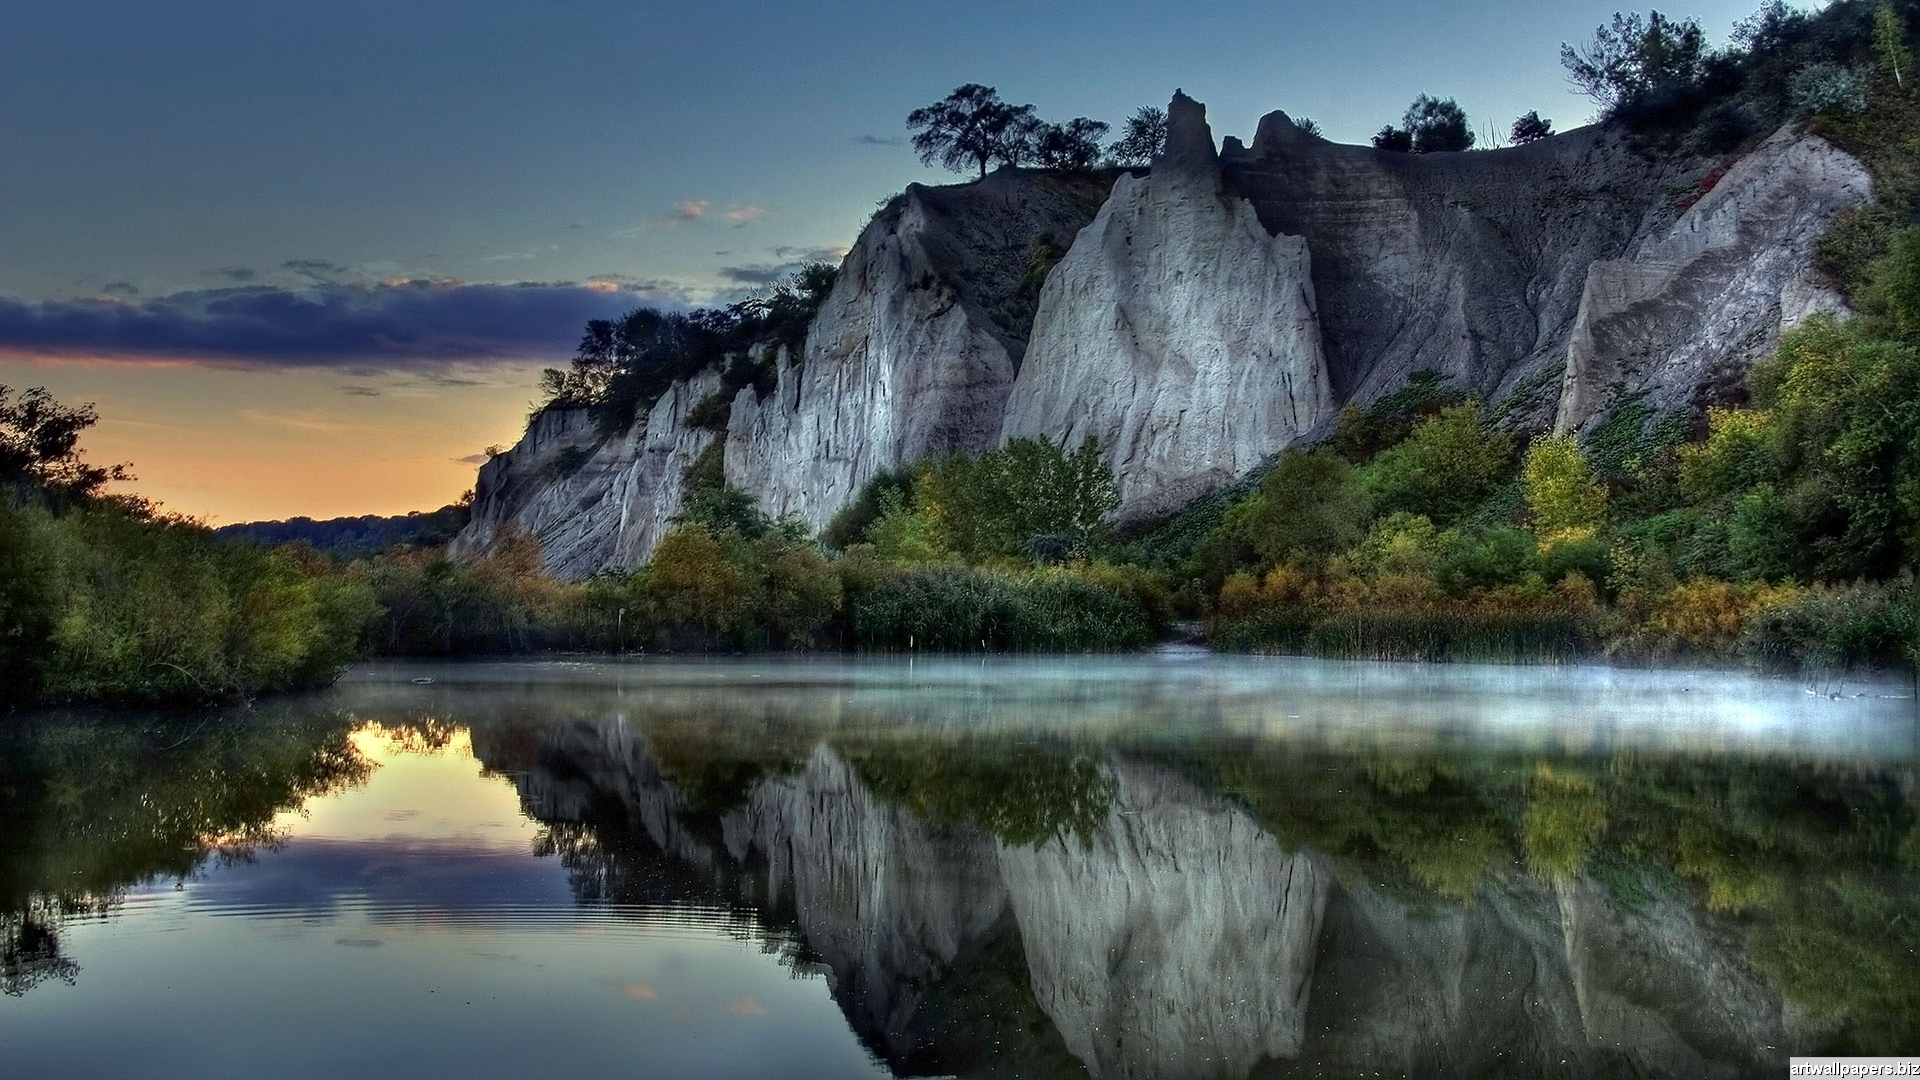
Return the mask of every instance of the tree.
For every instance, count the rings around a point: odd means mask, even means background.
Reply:
[[[1904,89],[1904,71],[1910,64],[1910,57],[1905,46],[1905,36],[1901,21],[1892,4],[1883,2],[1875,11],[1873,30],[1873,45],[1882,66],[1894,77],[1897,87]]]
[[[1031,154],[1031,141],[1038,123],[1032,105],[1012,105],[1000,99],[995,88],[970,82],[957,88],[943,101],[913,110],[907,117],[908,129],[916,131],[911,144],[923,162],[931,165],[936,161],[955,172],[976,166],[982,179],[993,161],[1017,166]]]
[[[1372,137],[1372,143],[1376,149],[1394,152],[1412,152],[1413,142],[1410,132],[1387,125]]]
[[[1165,110],[1150,105],[1139,109],[1126,121],[1125,134],[1108,148],[1109,155],[1118,164],[1129,167],[1147,167],[1164,149],[1167,134],[1168,120]]]
[[[1296,117],[1291,119],[1295,127],[1304,134],[1317,138],[1324,138],[1322,130],[1316,121],[1309,117]]]
[[[1258,494],[1232,512],[1231,524],[1265,563],[1277,564],[1298,558],[1323,558],[1351,548],[1365,536],[1372,503],[1357,483],[1353,467],[1335,451],[1323,448],[1311,452],[1288,448],[1263,480]]]
[[[1452,99],[1437,99],[1423,93],[1416,98],[1403,116],[1402,128],[1410,139],[1412,151],[1416,153],[1451,152],[1467,150],[1474,145],[1475,136],[1469,125],[1466,112]]]
[[[1523,145],[1547,138],[1554,134],[1551,120],[1541,118],[1535,110],[1529,112],[1519,117],[1514,121],[1510,130],[1510,140],[1514,146]]]
[[[1374,496],[1379,512],[1405,511],[1425,515],[1442,527],[1481,503],[1508,474],[1512,453],[1512,436],[1483,426],[1477,401],[1447,408],[1419,422],[1406,440],[1385,450],[1360,472],[1361,485]]]
[[[1070,171],[1089,171],[1097,164],[1102,151],[1101,142],[1110,129],[1110,125],[1081,116],[1067,123],[1042,125],[1033,144],[1033,157],[1042,168]]]
[[[1561,60],[1574,87],[1594,100],[1607,115],[1651,92],[1689,87],[1704,73],[1705,39],[1699,24],[1693,20],[1672,21],[1655,10],[1645,17],[1637,13],[1615,13],[1610,26],[1597,27],[1594,38],[1584,46],[1562,43]]]
[[[15,396],[11,388],[0,384],[0,485],[12,486],[19,494],[31,489],[61,500],[81,501],[97,495],[108,482],[132,480],[125,464],[103,467],[88,465],[83,459],[78,446],[81,433],[99,420],[92,403],[73,408],[62,406],[42,387],[31,388]]]
[[[1603,523],[1607,499],[1607,489],[1598,481],[1577,440],[1570,434],[1536,436],[1527,454],[1523,470],[1526,501],[1543,545],[1589,537]]]

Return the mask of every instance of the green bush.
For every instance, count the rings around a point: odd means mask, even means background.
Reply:
[[[853,623],[857,645],[871,649],[921,649],[937,651],[1078,651],[1137,648],[1153,641],[1153,627],[1137,603],[1117,589],[1063,575],[1015,576],[955,566],[916,568],[886,579],[856,601]]]

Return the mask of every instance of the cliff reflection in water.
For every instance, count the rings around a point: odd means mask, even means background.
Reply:
[[[279,808],[355,778],[346,731],[357,723],[430,733],[468,728],[477,759],[514,784],[581,904],[734,912],[797,965],[824,968],[849,1025],[899,1074],[1135,1077],[1772,1075],[1796,1052],[1908,1053],[1920,1046],[1920,834],[1915,821],[1912,701],[1817,697],[1775,684],[1621,675],[1603,689],[1538,673],[1393,674],[1391,669],[1217,661],[1155,675],[1137,660],[1038,664],[513,665],[436,669],[432,688],[406,681],[425,668],[366,673],[325,699],[334,712],[297,729],[309,750],[289,753],[283,735],[257,740],[265,785],[224,793],[209,768],[236,775],[241,735],[146,782],[211,795],[173,831],[127,810],[92,818],[83,798],[59,809],[95,823],[56,836],[39,810],[6,839],[11,909],[59,903],[60,845],[145,830],[173,862],[126,853],[87,893],[110,896],[114,873],[167,874],[260,826]],[[57,771],[74,745],[38,737],[10,767]],[[79,771],[134,776],[144,758],[113,750]],[[15,925],[9,949],[33,947]]]

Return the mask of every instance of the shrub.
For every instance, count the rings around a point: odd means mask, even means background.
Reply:
[[[1150,621],[1134,600],[1116,589],[1067,575],[1018,577],[952,566],[913,569],[884,580],[855,602],[855,639],[862,648],[952,651],[1078,651],[1139,647],[1152,642]]]
[[[1866,109],[1870,77],[1867,71],[1855,66],[1823,62],[1810,65],[1795,74],[1790,81],[1790,102],[1794,112],[1806,115],[1821,113],[1856,113]]]
[[[654,622],[661,627],[669,643],[711,645],[738,641],[760,598],[760,569],[750,547],[735,534],[716,534],[704,525],[695,523],[679,526],[659,541],[649,562],[646,591]]]
[[[1262,481],[1258,494],[1227,512],[1227,528],[1243,538],[1258,556],[1271,565],[1297,557],[1320,558],[1345,550],[1364,538],[1372,500],[1358,485],[1353,468],[1337,454],[1325,448],[1312,451],[1287,449]]]
[[[1739,642],[1740,652],[1768,667],[1791,670],[1839,671],[1876,666],[1920,666],[1920,603],[1911,577],[1891,583],[1863,583],[1847,586],[1819,586],[1796,593],[1787,601],[1758,612],[1744,625]]]
[[[1447,525],[1479,504],[1493,492],[1508,473],[1514,452],[1512,435],[1483,427],[1476,402],[1446,408],[1416,424],[1406,440],[1385,450],[1360,471],[1360,484],[1373,498],[1377,509],[1384,512],[1404,511],[1426,515],[1437,524]]]

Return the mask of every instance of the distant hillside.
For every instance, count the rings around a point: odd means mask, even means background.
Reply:
[[[248,539],[275,546],[303,540],[322,552],[342,559],[374,554],[399,546],[417,547],[445,544],[467,524],[470,508],[464,504],[450,504],[437,510],[390,517],[369,515],[316,521],[303,516],[281,521],[252,522],[225,526],[215,531],[221,539]]]

